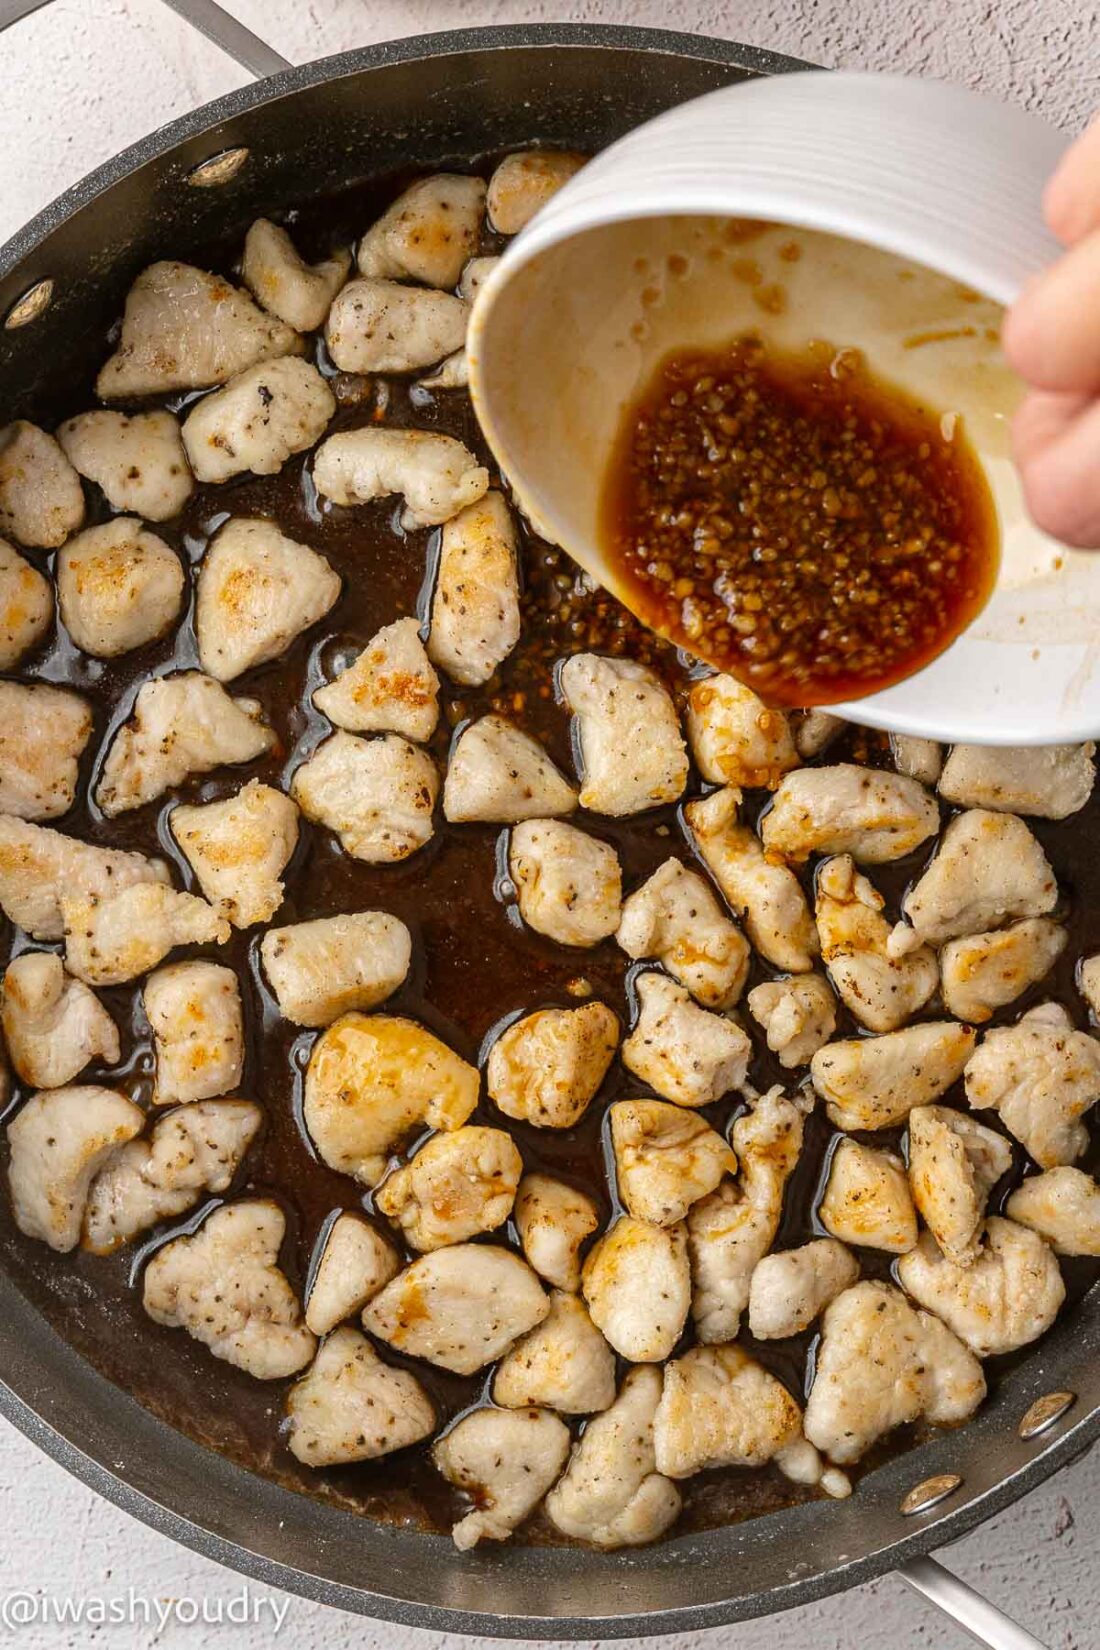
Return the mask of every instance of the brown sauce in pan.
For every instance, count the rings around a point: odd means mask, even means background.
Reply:
[[[424,1445],[377,1462],[313,1473],[297,1464],[281,1440],[284,1382],[260,1383],[214,1358],[185,1334],[152,1324],[140,1304],[140,1262],[147,1247],[196,1222],[203,1208],[109,1258],[55,1254],[14,1230],[5,1192],[0,1193],[0,1261],[58,1332],[107,1376],[174,1427],[259,1473],[378,1518],[446,1530],[465,1500],[436,1474]],[[578,976],[626,1019],[629,962],[614,943],[572,953],[523,928],[499,888],[498,833],[493,827],[446,827],[441,820],[430,845],[399,866],[371,867],[344,855],[329,832],[304,824],[278,923],[375,906],[399,915],[414,934],[414,967],[391,1007],[422,1020],[471,1061],[498,1021],[517,1010],[572,1002]],[[275,476],[198,489],[179,520],[155,528],[193,565],[226,513],[270,515],[287,532],[323,552],[344,578],[343,597],[323,623],[296,641],[281,659],[237,679],[230,691],[257,697],[281,737],[277,749],[262,760],[191,781],[179,793],[188,801],[223,799],[253,775],[279,785],[329,730],[308,702],[311,689],[386,622],[421,610],[433,535],[395,531],[398,501],[321,514],[300,457]],[[282,1264],[301,1291],[318,1234],[335,1210],[371,1206],[355,1183],[319,1162],[299,1122],[302,1074],[314,1036],[279,1018],[256,964],[259,930],[237,932],[217,954],[239,973],[249,1034],[243,1093],[260,1101],[267,1119],[233,1190],[276,1197],[288,1216]],[[449,695],[432,749],[444,760],[452,724],[491,708],[507,708],[570,769],[569,719],[552,692],[554,660],[583,646],[645,658],[680,692],[689,678],[684,664],[607,596],[587,593],[562,553],[523,533],[524,634],[516,650],[486,689]],[[171,638],[106,664],[76,653],[61,635],[24,661],[21,676],[69,684],[88,695],[97,717],[75,810],[54,825],[92,841],[164,854],[190,882],[166,823],[175,795],[107,822],[87,799],[96,758],[147,676],[197,663],[190,615]],[[1086,1023],[1072,980],[1075,959],[1100,947],[1100,802],[1063,825],[1036,824],[1065,896],[1071,940],[1050,984],[1027,994],[1003,1019],[1050,991]],[[615,1064],[600,1097],[577,1127],[560,1133],[509,1122],[528,1168],[544,1169],[585,1188],[610,1213],[603,1117],[610,1099],[643,1088]],[[462,392],[425,395],[396,380],[384,386],[342,382],[337,428],[368,422],[384,402],[386,422],[446,430],[489,459]],[[791,1504],[807,1494],[769,1470],[709,1472],[685,1484],[681,1529],[711,1527]],[[584,827],[616,845],[630,891],[672,852],[691,859],[673,808],[624,824],[586,817]],[[151,1040],[136,984],[102,994],[123,1031],[124,1062],[81,1079],[116,1082],[147,1102],[152,1080]],[[293,224],[304,250],[313,255],[368,225],[399,185],[315,204]],[[833,1130],[819,1111],[807,1123],[805,1152],[789,1188],[779,1244],[789,1247],[817,1233],[811,1211]],[[386,1353],[416,1369],[446,1421],[482,1399],[490,1372],[462,1378]],[[812,1335],[749,1347],[800,1396]],[[928,854],[872,871],[893,905]],[[882,739],[855,731],[826,755],[886,761]],[[789,1081],[750,1022],[757,1053],[751,1075],[758,1087]],[[1070,1310],[1099,1273],[1095,1262],[1067,1262]],[[236,249],[179,248],[175,253],[229,274]],[[728,1100],[708,1109],[708,1120],[726,1130],[738,1108]],[[862,1257],[868,1274],[888,1276],[890,1258],[867,1250]],[[523,1535],[534,1540],[561,1540],[537,1514]],[[57,415],[92,405],[91,386],[84,386]],[[745,815],[753,820],[768,797],[749,792]],[[502,1121],[484,1099],[473,1121]],[[889,1451],[913,1441],[910,1431],[893,1437]],[[4,961],[17,943],[5,923]],[[768,974],[755,958],[750,986]],[[896,1144],[895,1131],[874,1138]]]

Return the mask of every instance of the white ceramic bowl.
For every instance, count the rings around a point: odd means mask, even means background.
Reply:
[[[885,691],[836,708],[855,721],[952,740],[999,743],[1070,741],[1100,731],[1100,557],[1068,550],[1040,534],[1027,517],[1009,452],[1008,421],[1021,390],[999,353],[1000,308],[1059,251],[1042,224],[1040,194],[1064,147],[1063,137],[1034,116],[957,86],[892,76],[807,72],[746,82],[681,106],[633,132],[596,158],[554,197],[510,247],[478,296],[469,333],[471,387],[482,427],[521,504],[537,526],[607,586],[626,598],[600,553],[596,511],[608,453],[623,408],[670,348],[717,345],[750,328],[787,348],[818,338],[862,349],[872,370],[962,419],[990,480],[1001,526],[1002,570],[991,601],[969,630],[924,671]],[[730,218],[764,220],[749,240],[730,229]]]

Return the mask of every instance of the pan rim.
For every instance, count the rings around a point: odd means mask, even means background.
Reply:
[[[1000,1512],[1085,1451],[1100,1437],[1100,1409],[1090,1410],[1017,1469],[952,1510],[934,1514],[893,1543],[765,1591],[658,1611],[596,1616],[538,1616],[487,1612],[409,1600],[338,1582],[269,1557],[198,1522],[140,1490],[120,1465],[112,1466],[79,1446],[79,1414],[64,1429],[41,1416],[14,1387],[0,1380],[0,1413],[50,1458],[105,1499],[163,1535],[251,1579],[353,1613],[410,1626],[500,1638],[552,1640],[639,1637],[702,1629],[770,1615],[836,1594],[894,1570],[898,1565],[961,1537]],[[419,59],[516,48],[588,47],[638,50],[770,73],[814,67],[798,59],[715,37],[622,25],[550,23],[504,25],[420,34],[328,56],[234,90],[148,134],[98,166],[46,206],[0,248],[0,281],[20,267],[50,233],[129,174],[239,115],[332,80]],[[194,1440],[172,1432],[188,1450],[210,1453]],[[214,1457],[245,1477],[253,1476],[222,1457]]]

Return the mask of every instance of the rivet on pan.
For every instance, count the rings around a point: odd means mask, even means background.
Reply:
[[[51,303],[54,293],[54,283],[52,279],[46,278],[37,282],[12,304],[4,318],[3,325],[6,330],[15,330],[32,322],[44,313]]]
[[[1076,1394],[1068,1391],[1056,1391],[1037,1400],[1029,1407],[1018,1426],[1019,1436],[1025,1440],[1030,1440],[1047,1430],[1069,1410],[1076,1401]]]
[[[931,1477],[918,1484],[905,1496],[900,1505],[900,1510],[903,1515],[910,1516],[927,1511],[944,1500],[960,1486],[963,1480],[960,1475],[948,1473]]]
[[[248,159],[250,151],[248,147],[242,146],[225,150],[196,165],[186,176],[187,183],[194,187],[209,188],[222,186],[234,178]]]

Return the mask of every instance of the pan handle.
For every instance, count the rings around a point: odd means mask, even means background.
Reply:
[[[213,0],[163,0],[163,2],[256,78],[262,79],[294,66]],[[0,0],[0,33],[16,22],[49,4],[51,0]]]
[[[1048,1650],[1038,1639],[931,1556],[913,1560],[897,1571],[899,1577],[963,1629],[986,1650]]]

